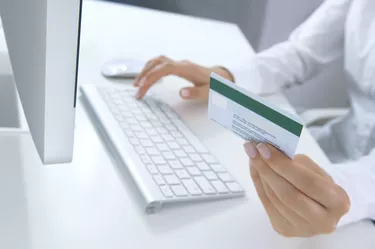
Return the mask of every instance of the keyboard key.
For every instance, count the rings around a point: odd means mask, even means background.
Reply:
[[[120,125],[120,127],[124,130],[130,129],[129,128],[129,124],[125,122],[121,122]]]
[[[186,168],[190,175],[195,176],[200,176],[201,174],[201,173],[197,167],[186,167]]]
[[[127,104],[127,105],[132,111],[136,109],[137,108],[137,104],[130,102],[128,103]]]
[[[160,121],[156,120],[152,120],[149,122],[151,122],[153,127],[162,127],[163,125]]]
[[[164,185],[162,186],[160,186],[160,188],[165,197],[169,198],[174,197],[173,193],[169,187],[170,186]]]
[[[210,166],[213,171],[217,173],[225,173],[226,171],[226,170],[222,165],[218,164],[211,164]]]
[[[187,153],[194,153],[195,151],[193,147],[189,146],[183,146],[184,151]]]
[[[136,118],[138,121],[147,121],[147,118],[143,115],[139,115],[137,116],[136,117]],[[146,128],[148,127],[144,127],[144,126],[142,127]],[[142,122],[141,123],[142,126]]]
[[[156,147],[161,151],[169,151],[169,148],[166,144],[162,143],[158,143],[157,145],[156,143]]]
[[[174,149],[178,149],[181,147],[175,142],[167,142],[167,143],[169,147],[169,148]]]
[[[173,174],[169,174],[171,175],[165,175],[164,177],[166,182],[170,185],[175,185],[180,183],[179,179]]]
[[[164,142],[162,138],[158,136],[151,136],[151,140],[155,143],[163,143]]]
[[[162,165],[157,167],[160,173],[164,175],[171,174],[173,173],[173,170],[167,165]]]
[[[149,140],[147,139],[141,139],[140,142],[142,145],[142,146],[147,147],[151,147],[155,145]]]
[[[169,131],[174,132],[172,131],[177,131],[177,128],[172,124],[166,124],[165,126]]]
[[[181,158],[180,160],[183,165],[186,166],[193,166],[195,165],[193,161],[189,158]]]
[[[126,118],[126,123],[128,123],[130,125],[134,125],[138,126],[138,122],[134,119],[132,118]]]
[[[178,170],[175,170],[175,174],[181,179],[186,179],[190,178],[190,176],[186,170],[182,169]]]
[[[157,131],[155,129],[151,128],[152,129],[146,129],[146,133],[151,136],[156,135],[158,135]]]
[[[130,129],[135,132],[139,131],[143,131],[143,128],[141,127],[137,124],[138,125],[132,125],[131,124]]]
[[[165,134],[163,135],[162,136],[165,141],[174,141],[175,140],[174,137],[168,134]]]
[[[215,194],[216,192],[215,190],[210,183],[205,177],[195,177],[194,179],[204,193],[209,195],[210,194]]]
[[[153,156],[159,155],[161,153],[154,147],[149,147],[145,149],[148,155]]]
[[[147,139],[148,137],[148,135],[144,132],[135,132],[135,136],[140,139]]]
[[[138,154],[145,154],[146,153],[145,149],[141,146],[134,146],[134,148]]]
[[[163,157],[159,156],[153,156],[151,157],[153,162],[158,165],[162,164],[166,164],[167,163]]]
[[[208,153],[208,151],[201,141],[191,132],[181,120],[174,120],[175,125],[177,125],[178,126],[180,131],[184,134],[184,137],[188,139],[190,143],[195,149],[198,153]]]
[[[218,174],[219,178],[224,182],[229,182],[233,181],[233,178],[227,173],[222,173]]]
[[[171,123],[170,119],[165,116],[164,117],[160,115],[158,115],[160,122],[164,124],[170,124]]]
[[[163,127],[159,127],[157,128],[156,129],[159,134],[166,134],[169,132]]]
[[[159,120],[163,119],[167,118],[166,117],[160,109],[159,107],[155,107],[153,108],[152,108],[156,116],[157,115],[159,119]]]
[[[242,188],[241,187],[238,183],[234,182],[229,182],[231,183],[226,183],[226,184],[230,191],[234,193],[238,193],[243,192]]]
[[[157,121],[158,119],[156,115],[154,115],[151,111],[151,114],[147,114],[146,110],[145,112],[144,110],[145,115],[147,115],[148,120],[153,121]]]
[[[158,172],[157,168],[153,165],[151,164],[147,164],[146,167],[151,174],[157,174]]]
[[[152,162],[149,156],[147,155],[140,155],[140,157],[143,163],[146,164],[152,164]]]
[[[141,110],[139,109],[132,109],[131,112],[135,115],[142,115],[143,114]],[[127,105],[131,107],[133,105]]]
[[[133,116],[134,115],[130,112],[126,111],[122,111],[121,113],[123,117],[128,118],[132,118]]]
[[[211,181],[211,183],[214,187],[218,193],[223,194],[229,193],[229,190],[227,188],[221,181],[217,180],[218,181]]]
[[[192,180],[190,179],[186,179],[188,180],[183,180],[182,182],[185,187],[192,196],[198,196],[202,194],[201,190],[200,189],[196,183]]]
[[[139,140],[137,138],[133,137],[134,138],[129,138],[129,141],[133,146],[138,145],[140,144]]]
[[[209,180],[217,180],[218,178],[216,174],[214,172],[210,171],[204,171],[203,173],[205,177]]]
[[[162,153],[162,154],[165,159],[169,160],[176,159],[175,155],[171,152],[169,151],[165,152]]]
[[[127,111],[130,109],[125,105],[119,105],[119,106],[108,104],[108,105],[110,108],[112,112],[116,112],[116,114],[120,114],[120,112],[122,113],[123,111]]]
[[[208,170],[210,170],[210,168],[208,164],[204,162],[199,162],[196,164],[199,169],[203,171]]]
[[[194,153],[190,154],[189,153],[189,157],[195,162],[199,162],[203,161],[202,157],[198,154]]]
[[[119,121],[123,121],[126,119],[122,116],[124,115],[119,114],[117,115],[115,115],[116,120]]]
[[[117,99],[112,99],[113,103],[115,103],[117,105],[122,105],[123,103],[123,101],[119,98],[115,98]]]
[[[125,130],[124,132],[125,134],[128,138],[132,138],[136,136],[135,135],[133,131],[129,130]]]
[[[172,133],[171,131],[171,135],[175,138],[183,138],[183,134],[181,132],[177,131],[173,131]]]
[[[188,155],[182,150],[175,150],[174,152],[177,157],[182,157],[180,158],[184,157],[188,157]]]
[[[170,165],[172,169],[182,169],[183,167],[183,166],[180,161],[176,160],[171,160],[170,162],[169,160],[169,165]]]
[[[181,197],[188,196],[188,194],[185,188],[181,185],[172,185],[171,187],[173,192],[176,196]]]
[[[187,140],[183,138],[178,138],[180,139],[176,139],[177,143],[181,145],[189,145],[188,141]]]
[[[206,162],[210,164],[217,163],[217,161],[214,156],[213,156],[209,154],[202,154],[202,156]]]
[[[147,121],[142,121],[144,122],[140,122],[140,124],[143,128],[148,129],[153,127],[151,123]]]

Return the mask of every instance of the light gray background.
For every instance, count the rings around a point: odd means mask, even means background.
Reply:
[[[241,29],[251,44],[257,52],[261,51],[271,46],[288,38],[289,34],[315,10],[323,0],[217,0],[106,0],[108,1],[119,2],[157,9],[208,18],[226,21],[236,23]],[[315,107],[340,107],[348,105],[348,100],[345,89],[343,87],[345,80],[342,71],[342,60],[334,63],[318,76],[301,86],[286,90],[287,97],[298,111]],[[0,127],[15,127],[19,126],[19,116],[16,111],[17,107],[17,96],[14,90],[14,86],[11,76],[11,69],[8,65],[9,61],[7,55],[4,51],[0,51]],[[0,37],[0,42],[5,42],[2,33]]]
[[[288,38],[289,34],[313,12],[324,0],[218,0],[110,0],[108,1],[120,2],[190,15],[220,20],[236,23],[241,29],[253,47],[258,52],[271,46]],[[301,87],[296,87],[285,92],[293,105],[298,109],[302,109],[316,107],[340,107],[348,105],[348,100],[345,89],[342,85],[345,81],[342,71],[342,60],[334,63],[318,76],[311,80]]]

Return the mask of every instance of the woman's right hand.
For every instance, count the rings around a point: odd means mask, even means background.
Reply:
[[[142,99],[150,88],[159,80],[164,77],[169,75],[173,75],[181,77],[191,82],[194,86],[182,88],[180,91],[181,98],[188,100],[196,99],[203,100],[207,100],[208,98],[210,76],[211,72],[215,72],[223,77],[233,81],[233,78],[229,71],[221,67],[204,67],[185,60],[181,61],[175,61],[164,56],[160,56],[153,59],[148,62],[145,67],[136,79],[133,85],[138,88],[137,98]]]

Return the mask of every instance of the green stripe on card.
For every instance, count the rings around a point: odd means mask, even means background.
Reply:
[[[265,105],[242,93],[211,77],[210,84],[210,88],[215,91],[237,103],[242,106],[254,112],[277,125],[299,137],[300,137],[303,127],[301,124],[280,113]]]

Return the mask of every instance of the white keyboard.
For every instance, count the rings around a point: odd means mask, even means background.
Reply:
[[[181,120],[177,113],[169,105],[147,96],[142,102],[135,99],[135,91],[131,89],[121,89],[113,87],[96,87],[91,85],[81,87],[82,93],[110,141],[128,169],[146,200],[146,212],[156,212],[164,204],[183,201],[192,201],[229,198],[243,196],[244,192],[242,187],[237,182],[187,127]]]

